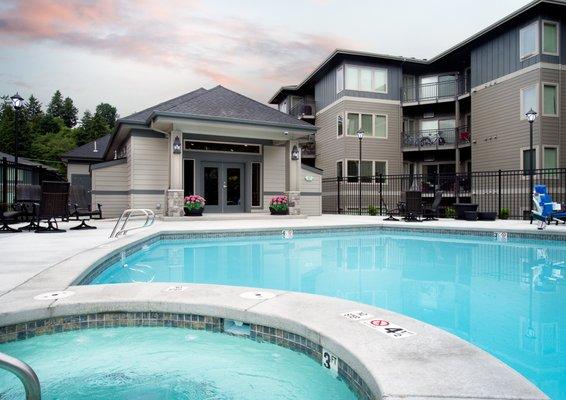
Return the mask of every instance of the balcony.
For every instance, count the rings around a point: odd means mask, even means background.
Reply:
[[[315,158],[316,156],[316,143],[314,142],[301,142],[303,143],[299,143],[301,151],[301,158],[305,159],[308,158]]]
[[[469,79],[461,79],[457,80],[453,79],[451,80],[447,80],[429,83],[425,83],[401,87],[401,98],[404,105],[436,103],[443,102],[454,101],[458,97],[469,94],[470,88]]]
[[[315,103],[301,100],[296,104],[292,107],[290,109],[288,113],[293,116],[299,119],[305,120],[312,123],[314,122],[316,111]]]
[[[436,150],[455,149],[457,144],[459,148],[470,146],[471,138],[471,131],[466,127],[459,128],[448,128],[433,130],[425,130],[417,132],[402,132],[402,151],[419,151]],[[458,143],[456,143],[456,138],[458,138]]]

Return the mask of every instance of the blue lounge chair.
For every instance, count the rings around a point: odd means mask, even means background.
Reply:
[[[566,212],[561,210],[560,204],[553,202],[551,195],[547,193],[547,188],[543,185],[536,185],[533,195],[534,208],[532,212],[532,217],[540,222],[538,229],[543,230],[548,223],[554,222],[557,224],[560,222],[566,223]]]

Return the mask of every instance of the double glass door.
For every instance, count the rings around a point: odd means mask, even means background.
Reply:
[[[230,163],[212,163],[206,162],[202,164],[202,170],[201,174],[203,182],[203,191],[206,202],[206,212],[244,212],[244,164]]]

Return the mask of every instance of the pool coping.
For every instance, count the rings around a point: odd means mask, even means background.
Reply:
[[[545,395],[524,377],[491,355],[469,343],[443,330],[396,313],[359,303],[328,297],[301,293],[271,290],[277,295],[271,299],[255,300],[242,299],[239,295],[244,291],[257,289],[216,285],[180,284],[187,289],[177,292],[165,291],[172,283],[126,284],[79,286],[73,285],[82,278],[102,259],[114,256],[126,247],[139,245],[164,235],[210,234],[232,236],[236,233],[257,234],[257,229],[238,230],[228,229],[195,230],[181,229],[171,230],[161,226],[90,249],[60,262],[4,295],[0,318],[0,327],[49,318],[101,312],[137,312],[150,311],[172,313],[188,313],[232,319],[275,328],[303,336],[329,350],[350,366],[362,378],[376,398],[391,399],[403,398],[520,399],[547,399]],[[354,311],[362,311],[401,326],[418,334],[410,338],[394,339],[359,322],[345,319],[341,314]],[[384,228],[399,231],[413,230],[423,232],[493,235],[495,230],[418,227],[397,224]],[[385,224],[346,225],[291,228],[296,231],[351,229],[381,229]],[[54,290],[72,290],[74,295],[64,299],[41,301],[32,299],[35,295]],[[542,235],[537,232],[535,238],[566,241],[566,235]],[[281,232],[281,228],[270,228],[263,230],[275,233]],[[508,233],[522,237],[520,231],[515,229]]]

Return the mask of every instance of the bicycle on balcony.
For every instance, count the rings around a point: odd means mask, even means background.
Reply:
[[[421,147],[437,145],[435,146],[441,146],[445,144],[446,142],[445,138],[443,137],[441,132],[437,132],[433,134],[431,134],[423,135],[420,140],[420,145]]]

